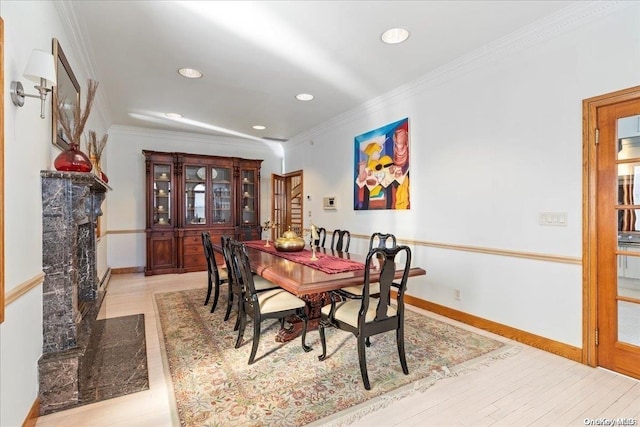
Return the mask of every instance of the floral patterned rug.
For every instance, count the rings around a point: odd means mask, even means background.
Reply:
[[[247,326],[242,347],[234,349],[237,332],[233,331],[235,315],[227,322],[223,321],[226,304],[225,288],[215,313],[210,313],[210,307],[203,305],[206,289],[193,290],[155,294],[155,299],[162,330],[161,335],[172,380],[181,426],[300,426],[312,423],[324,425],[345,425],[386,404],[416,391],[425,390],[439,379],[472,371],[518,351],[518,347],[507,346],[503,343],[407,310],[405,321],[405,346],[409,375],[402,373],[395,343],[395,333],[386,333],[372,338],[372,345],[366,351],[368,371],[372,389],[365,391],[360,374],[355,337],[347,332],[327,329],[327,359],[321,363],[317,357],[322,352],[318,331],[308,331],[307,342],[314,350],[306,354],[302,349],[300,338],[284,344],[274,341],[280,323],[268,319],[262,323],[262,333],[255,363],[247,365],[251,347],[252,325]]]

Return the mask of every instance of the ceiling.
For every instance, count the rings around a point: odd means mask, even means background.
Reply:
[[[104,1],[68,1],[67,6],[74,20],[95,80],[99,81],[99,99],[111,122],[106,124],[189,131],[196,133],[287,140],[363,103],[410,82],[464,55],[574,3],[570,1],[263,1],[256,2],[190,1]],[[410,31],[410,37],[403,44],[389,45],[380,42],[381,33],[392,27],[403,27]],[[204,74],[200,79],[186,79],[176,72],[181,67],[196,68]],[[301,102],[294,98],[301,92],[315,95],[313,101]],[[165,118],[167,111],[184,116],[179,120]],[[266,130],[253,130],[252,125],[265,125]]]

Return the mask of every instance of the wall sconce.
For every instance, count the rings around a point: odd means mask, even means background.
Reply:
[[[41,119],[45,118],[44,112],[47,93],[53,90],[46,86],[52,86],[56,85],[56,72],[54,59],[53,55],[41,50],[34,49],[23,74],[25,78],[41,84],[33,86],[38,90],[39,95],[26,94],[20,81],[12,81],[10,87],[11,98],[15,106],[21,107],[24,105],[25,97],[41,98]]]

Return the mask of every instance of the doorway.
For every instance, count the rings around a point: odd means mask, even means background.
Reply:
[[[592,366],[599,366],[640,379],[640,279],[640,86],[583,101],[584,129],[584,212],[583,235],[584,247],[583,268],[585,284],[585,320],[583,349],[583,361]]]
[[[295,232],[298,236],[302,237],[304,232],[303,225],[303,172],[301,170],[282,175],[272,174],[272,204],[271,208],[274,227],[272,228],[273,232],[272,239],[276,239],[289,229]]]

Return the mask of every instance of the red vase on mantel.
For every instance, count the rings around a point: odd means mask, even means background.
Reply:
[[[86,172],[90,172],[93,167],[89,158],[79,149],[77,144],[71,144],[68,150],[62,151],[56,158],[54,162],[54,166],[56,170],[61,171]]]

